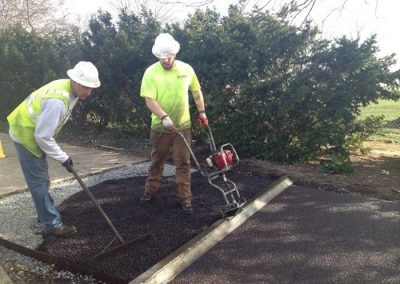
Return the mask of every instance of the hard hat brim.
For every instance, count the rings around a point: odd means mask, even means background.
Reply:
[[[89,82],[81,80],[79,78],[75,73],[74,69],[71,69],[67,71],[67,74],[69,78],[77,83],[86,87],[92,88],[96,88],[100,87],[101,84],[99,80],[98,80],[94,82]]]

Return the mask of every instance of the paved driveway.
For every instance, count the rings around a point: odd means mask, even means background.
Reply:
[[[335,283],[400,283],[400,202],[391,202],[367,198],[357,195],[322,191],[304,187],[292,186],[251,218],[192,265],[175,278],[171,283],[179,284],[188,283]]]

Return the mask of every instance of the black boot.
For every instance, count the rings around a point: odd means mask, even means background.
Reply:
[[[140,201],[140,203],[144,204],[148,204],[152,202],[153,200],[153,194],[149,192],[145,192],[141,198]]]

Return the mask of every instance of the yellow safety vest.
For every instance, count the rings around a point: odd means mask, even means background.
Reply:
[[[44,153],[37,144],[34,135],[37,119],[41,113],[41,103],[44,98],[57,98],[63,101],[67,111],[61,123],[57,127],[56,134],[58,134],[70,115],[69,107],[70,103],[69,98],[71,92],[70,79],[61,79],[53,81],[33,92],[7,117],[11,130],[16,139],[30,151],[34,155],[39,158],[43,157]]]

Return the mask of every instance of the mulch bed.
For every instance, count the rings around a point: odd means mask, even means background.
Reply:
[[[92,259],[111,243],[111,248],[120,245],[111,229],[106,223],[84,191],[78,193],[65,200],[62,205],[63,209],[62,214],[64,223],[76,225],[79,233],[67,239],[48,239],[43,242],[40,249],[52,255],[64,257],[93,269],[130,280],[135,278],[208,227],[221,217],[221,211],[225,205],[222,194],[208,183],[207,178],[197,172],[192,174],[192,186],[194,215],[185,215],[177,202],[176,196],[175,177],[168,177],[164,178],[156,199],[152,205],[141,205],[139,200],[144,190],[145,177],[136,177],[107,181],[89,188],[91,192],[107,214],[125,241],[130,241],[138,238],[148,233],[152,233],[152,238],[134,245],[124,251],[97,262]],[[227,177],[235,182],[243,198],[247,200],[266,188],[272,181],[273,177],[254,171],[242,163],[227,173]]]

